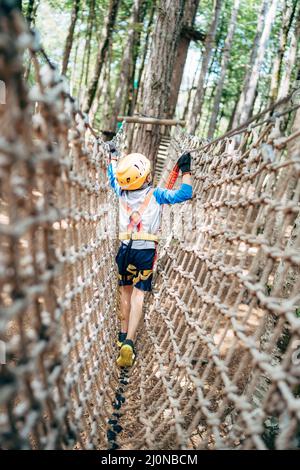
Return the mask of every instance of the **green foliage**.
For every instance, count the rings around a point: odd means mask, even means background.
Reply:
[[[217,135],[226,131],[242,88],[253,45],[262,0],[241,0],[237,23],[220,105]],[[87,39],[91,34],[88,82],[92,77],[97,58],[97,53],[105,20],[107,16],[109,0],[95,0],[92,30],[89,21],[89,13],[92,0],[81,0],[79,16],[76,26],[67,75],[70,80],[72,93],[81,97],[84,93],[84,80],[87,56],[86,47]],[[54,63],[61,67],[64,47],[70,21],[74,0],[38,0],[36,27],[40,30],[44,46]],[[102,93],[96,118],[99,124],[103,118],[111,113],[115,94],[119,79],[124,47],[127,41],[133,7],[133,0],[121,0],[116,23],[113,33],[109,55],[109,66],[104,67],[109,73],[109,85],[106,91]],[[220,76],[222,56],[234,0],[224,0],[211,63],[205,87],[205,97],[199,131],[199,135],[206,136],[215,90]],[[282,25],[282,14],[279,3],[277,14],[263,63],[257,92],[256,111],[259,106],[265,106],[268,101],[272,68],[275,57],[278,51],[280,29]],[[144,51],[147,25],[150,12],[155,0],[145,0],[143,21],[134,25],[134,30],[141,33],[140,47],[136,46],[137,64],[134,78],[137,79]],[[206,33],[213,18],[214,0],[201,0],[195,22],[195,29]],[[186,65],[185,77],[189,75],[191,68],[196,68],[195,61],[202,61],[203,41],[192,42],[189,48],[193,53]],[[179,101],[184,107],[187,90],[182,90]],[[23,2],[23,12],[27,12],[28,0]],[[192,83],[190,74],[188,84]],[[182,115],[183,108],[177,114]]]

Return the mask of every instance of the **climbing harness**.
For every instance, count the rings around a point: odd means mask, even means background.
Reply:
[[[158,239],[157,235],[145,232],[143,230],[142,216],[148,207],[154,192],[152,187],[147,194],[144,200],[138,209],[134,210],[130,206],[124,199],[120,198],[120,203],[123,209],[128,215],[129,219],[129,223],[127,226],[127,232],[120,232],[119,237],[120,240],[142,240],[157,241]],[[137,232],[133,232],[135,227],[137,228]]]
[[[159,238],[157,235],[152,234],[145,232],[136,232],[130,233],[123,232],[119,233],[119,240],[138,240],[151,241],[158,242]]]
[[[126,250],[123,261],[123,272],[121,276],[122,280],[125,281],[127,277],[125,273],[127,269],[130,253],[132,246],[132,242],[135,240],[140,240],[158,242],[158,236],[144,231],[143,230],[142,216],[148,207],[150,202],[153,195],[154,190],[152,187],[147,194],[144,200],[138,209],[133,210],[127,202],[120,197],[120,203],[123,209],[127,214],[129,218],[129,223],[127,226],[127,232],[119,232],[119,241],[129,240],[127,245]],[[139,280],[137,276],[135,283]],[[137,231],[133,232],[136,227]]]
[[[129,264],[127,267],[127,271],[132,274],[124,275],[119,274],[119,279],[126,280],[133,280],[133,284],[135,284],[141,280],[144,281],[148,279],[153,272],[153,270],[151,269],[144,270],[138,271],[135,265]]]

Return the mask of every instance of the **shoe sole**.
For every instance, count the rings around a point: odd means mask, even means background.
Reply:
[[[133,365],[134,359],[134,354],[132,349],[131,346],[127,345],[123,345],[120,350],[120,354],[117,360],[117,363],[119,367],[130,367]]]

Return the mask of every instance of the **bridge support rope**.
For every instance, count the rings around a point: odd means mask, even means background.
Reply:
[[[116,388],[115,398],[112,405],[114,410],[115,410],[108,421],[109,427],[107,432],[108,448],[110,450],[114,450],[119,448],[117,441],[117,436],[121,433],[123,429],[119,422],[119,421],[122,416],[122,406],[125,402],[125,398],[124,394],[129,382],[129,372],[127,368],[122,368],[120,372],[119,381],[119,385],[117,389]]]

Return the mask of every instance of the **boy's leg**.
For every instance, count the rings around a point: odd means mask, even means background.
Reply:
[[[121,367],[128,367],[133,365],[135,357],[134,342],[139,323],[142,317],[142,313],[144,296],[145,292],[135,287],[134,287],[132,292],[131,299],[131,304],[127,337],[122,346],[119,355],[117,359],[117,364]]]
[[[121,332],[126,333],[128,330],[129,319],[130,313],[131,298],[133,289],[133,285],[127,285],[123,286],[120,286],[120,306],[121,328]]]
[[[144,250],[132,250],[133,254],[127,269],[128,273],[133,273],[134,275],[132,280],[134,285],[131,296],[129,321],[127,335],[126,339],[122,345],[117,360],[117,364],[121,367],[129,367],[133,365],[135,358],[135,352],[134,343],[138,327],[143,314],[143,304],[145,293],[145,291],[151,291],[152,285],[152,281],[153,265],[155,257],[155,249],[146,249]]]
[[[139,324],[141,319],[143,315],[143,304],[145,292],[135,287],[134,287],[132,291],[131,298],[131,305],[130,312],[128,329],[127,334],[127,339],[134,341]]]
[[[130,311],[130,302],[133,286],[133,274],[127,272],[127,266],[125,266],[125,259],[127,251],[126,245],[121,244],[119,248],[118,252],[116,256],[116,262],[118,266],[119,277],[120,295],[120,314],[119,316],[121,325],[120,330],[118,335],[117,346],[121,347],[125,340],[127,335]]]

